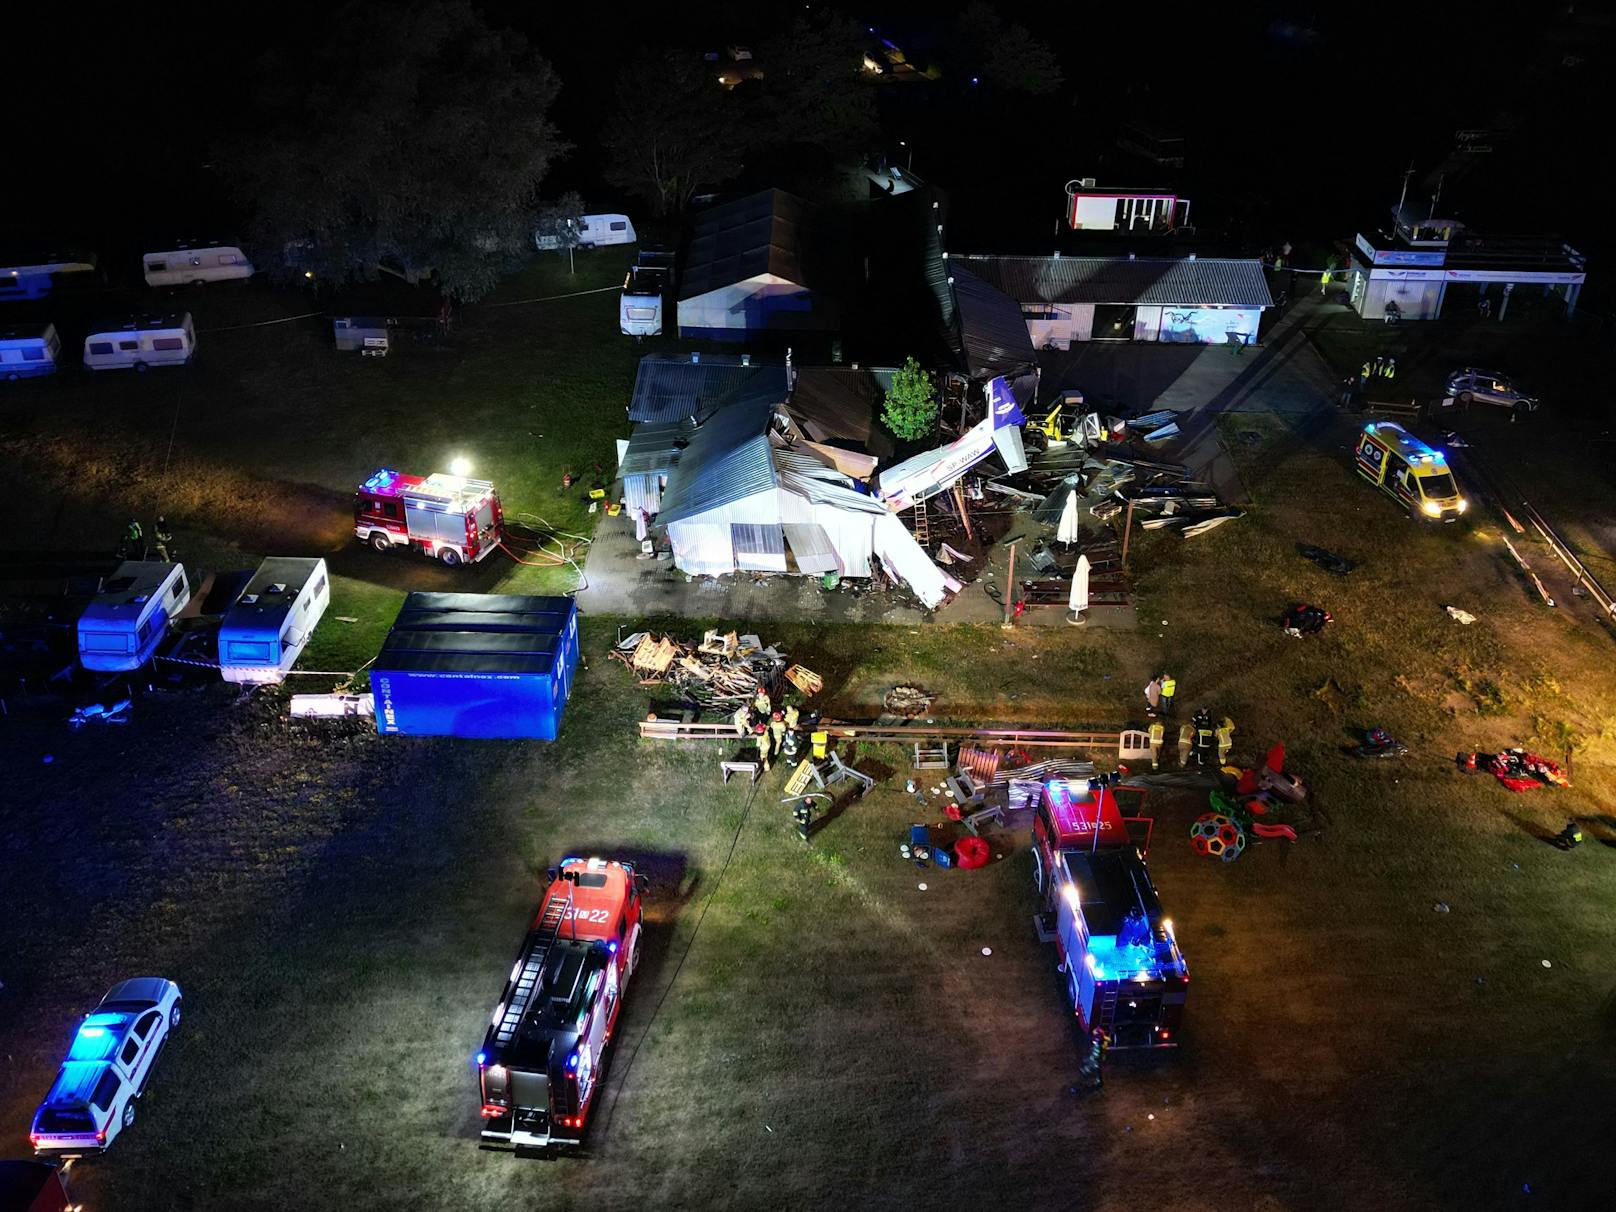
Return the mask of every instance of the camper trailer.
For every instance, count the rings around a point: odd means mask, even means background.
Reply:
[[[272,557],[264,560],[224,617],[219,634],[219,660],[223,679],[238,683],[281,683],[303,650],[330,601],[330,589],[325,560],[317,558]]]
[[[136,670],[152,659],[173,618],[189,604],[191,593],[183,565],[142,561],[126,561],[121,563],[80,617],[77,627],[80,664],[89,671],[122,672]]]
[[[151,287],[198,286],[217,281],[246,279],[254,274],[255,268],[240,248],[234,245],[200,242],[196,243],[178,243],[172,250],[146,253],[143,258],[144,279]]]
[[[620,300],[620,329],[624,334],[639,337],[660,335],[662,331],[665,293],[673,281],[674,253],[661,249],[642,249],[635,264],[628,271]]]
[[[188,312],[131,319],[96,326],[85,339],[83,362],[91,370],[131,369],[141,372],[154,365],[184,365],[195,355],[196,339],[191,316]]]
[[[636,243],[637,235],[631,221],[623,214],[581,215],[574,223],[579,236],[577,247],[585,248]],[[565,247],[559,236],[548,232],[535,232],[535,247],[541,251],[554,251]]]
[[[15,380],[53,374],[57,371],[60,343],[54,324],[0,330],[0,379]]]
[[[52,250],[0,254],[0,301],[43,298],[50,294],[60,275],[75,274],[94,274],[96,264],[95,255],[70,251]]]

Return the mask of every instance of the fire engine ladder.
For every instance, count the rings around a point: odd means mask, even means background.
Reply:
[[[1099,1004],[1096,1008],[1093,1021],[1088,1026],[1100,1026],[1110,1031],[1115,1020],[1116,1009],[1119,996],[1117,986],[1113,983],[1104,990]]]
[[[517,1035],[542,980],[547,959],[562,926],[567,921],[572,905],[572,885],[568,883],[565,895],[552,895],[546,903],[539,923],[532,935],[505,1003],[505,1008],[495,1035],[495,1043],[500,1046],[508,1045]]]

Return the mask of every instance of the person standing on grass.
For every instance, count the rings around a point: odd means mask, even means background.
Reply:
[[[124,535],[122,551],[126,552],[125,558],[144,562],[146,555],[146,546],[143,528],[137,519],[131,518],[127,523]]]
[[[1148,730],[1149,747],[1153,771],[1159,770],[1160,755],[1165,739],[1165,725],[1159,720],[1152,720]]]
[[[163,515],[158,515],[155,523],[153,536],[157,553],[160,560],[165,563],[173,562],[172,549],[174,538]]]
[[[1230,754],[1232,750],[1232,741],[1235,725],[1231,717],[1224,716],[1216,730],[1216,735],[1218,754],[1218,763],[1220,768],[1228,764]]]
[[[755,726],[755,737],[761,763],[764,771],[769,771],[771,767],[771,754],[772,750],[770,733],[767,727],[761,723]]]
[[[1176,679],[1168,673],[1164,672],[1159,675],[1159,705],[1161,716],[1170,718],[1173,714],[1173,703],[1176,692]]]
[[[1195,730],[1191,723],[1185,722],[1180,728],[1178,735],[1178,756],[1180,768],[1188,768],[1191,751],[1195,737]]]
[[[751,729],[751,708],[744,703],[738,707],[731,717],[738,736],[745,737]]]
[[[1154,717],[1160,712],[1163,675],[1158,674],[1153,676],[1144,689],[1144,695],[1147,701],[1147,716]]]

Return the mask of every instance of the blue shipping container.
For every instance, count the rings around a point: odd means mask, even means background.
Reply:
[[[568,597],[418,592],[409,594],[370,673],[378,732],[398,735],[556,739],[576,668],[579,650],[576,604]]]

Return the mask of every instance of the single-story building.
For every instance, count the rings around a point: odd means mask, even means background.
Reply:
[[[679,285],[678,322],[680,336],[741,341],[758,332],[833,332],[840,326],[837,309],[827,294],[827,253],[818,241],[809,204],[785,191],[771,189],[699,212],[693,217],[690,241]]]
[[[1073,341],[1108,340],[1222,344],[1234,336],[1249,345],[1255,341],[1263,310],[1273,305],[1260,260],[1184,257],[991,256],[948,254],[947,265],[957,290],[963,271],[1017,303],[1034,347],[1066,349]]]
[[[1563,298],[1567,316],[1574,311],[1585,276],[1586,259],[1580,252],[1555,237],[1513,236],[1485,236],[1452,219],[1415,219],[1394,207],[1392,230],[1357,235],[1349,269],[1349,302],[1365,319],[1384,320],[1390,312],[1405,320],[1438,318],[1451,293],[1462,295],[1468,307],[1487,297],[1501,320],[1516,286],[1529,286]]]
[[[898,517],[806,442],[792,439],[793,424],[780,408],[755,400],[728,404],[699,423],[669,472],[654,524],[667,533],[676,566],[689,574],[717,576],[742,571],[869,577],[876,559],[890,577],[908,584],[926,606],[936,606],[950,589],[959,589],[930,559]]]

